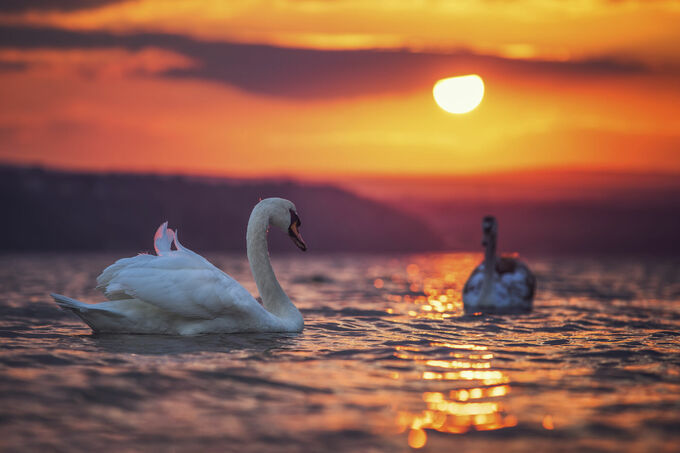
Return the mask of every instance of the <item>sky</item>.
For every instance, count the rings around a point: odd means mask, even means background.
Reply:
[[[241,177],[290,177],[305,180],[360,180],[367,178],[443,178],[494,173],[575,170],[674,175],[680,173],[680,6],[680,1],[662,0],[497,0],[415,1],[303,0],[234,1],[152,0],[4,0],[0,5],[0,163],[39,165],[75,170],[166,172]],[[485,96],[478,108],[464,115],[447,114],[433,100],[432,87],[440,78],[476,73],[485,81]]]

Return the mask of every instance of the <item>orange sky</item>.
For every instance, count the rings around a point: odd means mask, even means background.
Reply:
[[[673,1],[630,1],[576,0],[572,2],[460,0],[456,2],[274,1],[198,2],[183,0],[99,1],[94,9],[79,9],[79,1],[56,0],[48,10],[12,4],[0,8],[0,162],[36,163],[65,168],[175,172],[241,176],[287,176],[318,179],[355,175],[451,175],[538,168],[564,168],[680,172],[680,26],[680,3]],[[432,100],[431,87],[439,78],[473,72],[485,79],[486,94],[481,106],[467,115],[444,113]],[[253,43],[278,47],[251,47]]]

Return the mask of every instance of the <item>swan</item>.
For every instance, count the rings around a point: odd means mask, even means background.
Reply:
[[[512,257],[496,257],[496,246],[498,225],[496,219],[492,216],[485,216],[482,221],[483,239],[482,244],[485,248],[485,254],[484,261],[476,267],[465,284],[463,292],[464,310],[469,313],[486,312],[526,312],[531,311],[536,284],[535,276],[525,264]]]
[[[301,224],[294,203],[280,198],[269,198],[260,201],[253,209],[249,219],[246,236],[248,261],[262,301],[262,305],[239,283],[198,254],[179,244],[177,231],[167,228],[167,221],[159,227],[154,238],[155,255],[143,254],[119,260],[105,269],[97,279],[97,289],[102,290],[109,301],[92,304],[85,303],[57,294],[50,294],[62,309],[72,311],[97,333],[118,333],[188,335],[212,333],[269,332],[300,332],[304,327],[303,317],[281,287],[271,266],[267,243],[268,228],[271,224],[287,232],[295,244],[304,252],[307,248],[299,230]]]

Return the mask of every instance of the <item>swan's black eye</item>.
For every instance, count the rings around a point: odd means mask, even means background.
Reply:
[[[301,223],[301,221],[298,216],[294,210],[290,209],[289,212],[290,212],[291,220],[290,224],[293,225],[297,225],[295,226],[300,227]]]

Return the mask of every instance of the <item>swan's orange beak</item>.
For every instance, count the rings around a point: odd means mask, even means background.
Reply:
[[[301,221],[295,212],[291,209],[291,223],[288,230],[289,235],[297,247],[303,251],[307,251],[307,247],[299,231],[299,226],[301,225]]]

